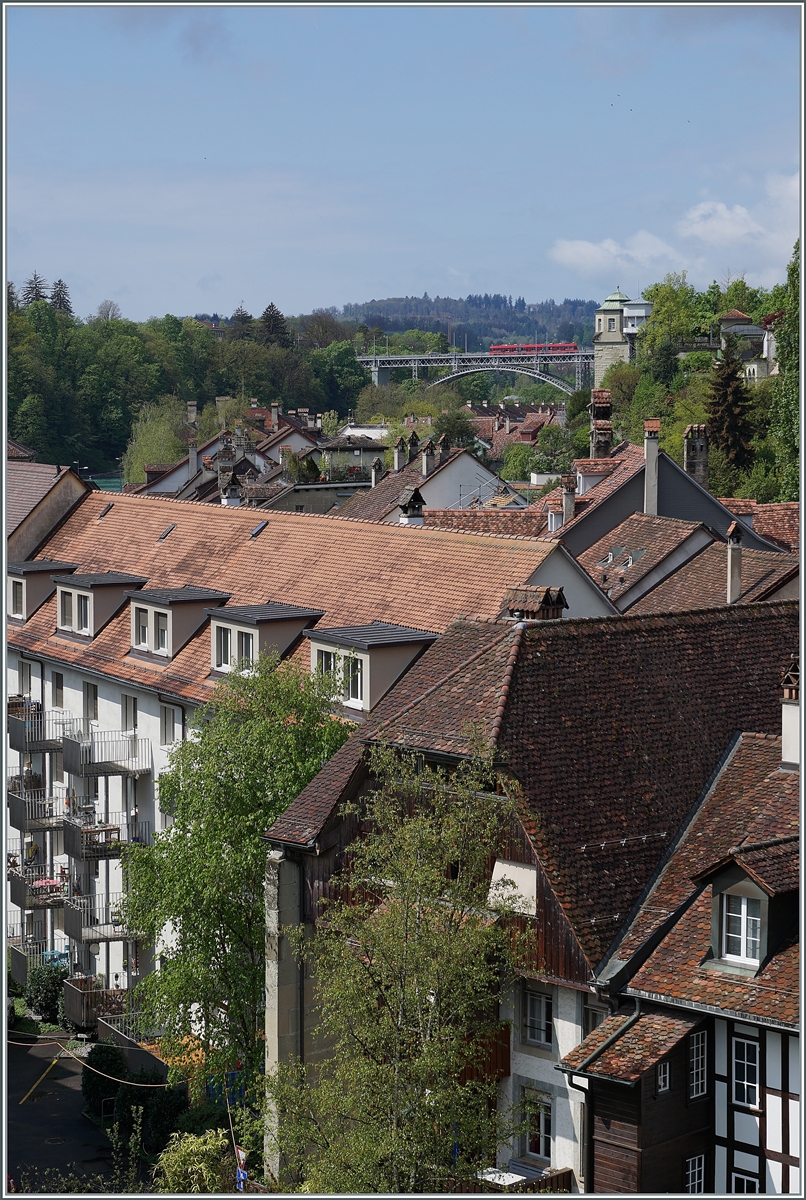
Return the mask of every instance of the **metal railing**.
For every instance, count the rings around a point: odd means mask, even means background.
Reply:
[[[80,719],[67,712],[60,710],[43,711],[37,702],[24,705],[23,709],[14,714],[9,711],[8,720],[9,745],[12,749],[21,753],[61,749],[63,736],[81,724]]]
[[[104,731],[87,727],[87,722],[65,734],[63,740],[63,770],[73,775],[83,777],[110,775],[140,775],[150,773],[152,760],[150,740],[125,731]]]
[[[164,1026],[155,1026],[150,1018],[146,1018],[138,1011],[131,1011],[116,1015],[103,1015],[104,1023],[120,1035],[140,1044],[156,1042],[160,1038],[164,1036],[165,1031]]]
[[[7,782],[7,797],[10,825],[24,833],[31,831],[60,828],[66,811],[67,792],[54,787],[49,790],[42,787],[26,786],[24,777],[16,768],[9,771]]]
[[[110,813],[107,820],[87,813],[83,818],[70,816],[64,820],[64,851],[70,857],[83,861],[119,858],[125,846],[135,844],[150,844],[151,836],[150,822],[143,822],[125,812]]]
[[[69,877],[65,868],[42,866],[23,865],[9,865],[7,871],[10,887],[10,898],[12,903],[21,909],[28,910],[45,908],[62,907],[69,890]]]
[[[108,893],[99,897],[93,896],[83,897],[73,896],[66,899],[64,906],[64,931],[67,936],[83,943],[90,943],[96,941],[110,941],[127,939],[133,935],[126,929],[123,917],[125,893]]]
[[[126,1013],[129,993],[126,989],[111,989],[101,987],[94,976],[77,976],[65,980],[63,984],[64,1008],[67,1019],[77,1026],[86,1029],[96,1025],[99,1015],[107,1019],[112,1016]]]
[[[66,943],[60,941],[54,949],[50,949],[42,942],[31,942],[24,945],[9,947],[9,961],[12,978],[22,986],[26,985],[29,970],[33,967],[39,965],[45,965],[70,966],[70,959],[69,950]]]

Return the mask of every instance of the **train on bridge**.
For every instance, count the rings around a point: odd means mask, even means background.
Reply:
[[[560,342],[562,343],[520,344],[498,344],[489,346],[489,354],[495,356],[499,355],[523,353],[534,354],[542,352],[553,354],[562,353],[578,353],[579,349],[577,343]]]

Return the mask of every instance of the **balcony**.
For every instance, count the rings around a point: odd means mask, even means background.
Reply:
[[[56,867],[19,865],[8,859],[7,874],[10,884],[10,898],[12,903],[23,910],[63,907],[69,889],[69,879],[66,867]]]
[[[64,932],[66,936],[83,943],[123,940],[133,936],[125,927],[122,914],[125,897],[124,893],[112,893],[99,897],[82,897],[74,896],[67,899],[64,905]]]
[[[35,752],[62,750],[62,740],[65,733],[81,723],[79,719],[68,713],[60,710],[47,711],[43,712],[38,702],[25,702],[22,708],[16,707],[16,711],[12,714],[12,705],[9,701],[8,730],[10,748],[23,754]]]
[[[65,732],[63,740],[63,770],[73,775],[84,778],[100,776],[137,776],[151,772],[151,744],[149,740],[128,732],[118,731],[103,731],[87,727],[86,723],[80,723],[69,732]]]
[[[9,772],[7,784],[7,796],[10,826],[24,834],[30,832],[61,829],[66,809],[66,792],[48,794],[47,790],[34,784],[41,783],[41,777],[29,775],[28,785],[17,769]]]
[[[93,1028],[97,1023],[99,1017],[121,1016],[127,1012],[129,992],[125,989],[112,989],[102,988],[97,979],[91,976],[75,976],[64,981],[63,988],[65,1014],[68,1020],[84,1030]]]
[[[69,857],[82,861],[90,861],[119,858],[125,846],[135,844],[150,844],[150,823],[139,821],[125,812],[111,813],[107,820],[100,820],[94,812],[87,814],[85,819],[71,817],[64,820],[64,851]]]
[[[29,971],[33,966],[51,964],[70,967],[70,958],[66,943],[60,942],[55,950],[47,949],[44,943],[26,939],[25,944],[20,946],[9,946],[9,964],[12,978],[21,986],[25,986]]]

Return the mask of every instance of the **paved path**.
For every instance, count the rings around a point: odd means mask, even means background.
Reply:
[[[21,1167],[25,1165],[64,1168],[74,1161],[81,1172],[94,1174],[108,1169],[111,1163],[111,1147],[106,1137],[82,1113],[84,1103],[81,1091],[81,1066],[73,1059],[60,1059],[23,1104],[18,1103],[40,1077],[58,1051],[58,1047],[39,1044],[20,1046],[12,1043],[30,1040],[10,1029],[7,1047],[7,1084],[8,1090],[7,1135],[8,1169],[15,1182],[19,1183]]]

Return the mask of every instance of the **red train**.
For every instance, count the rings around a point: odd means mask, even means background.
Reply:
[[[522,353],[528,353],[533,354],[541,352],[552,353],[578,353],[578,347],[576,343],[562,342],[564,343],[520,344],[509,345],[505,344],[491,345],[489,349],[489,355],[500,355]]]

